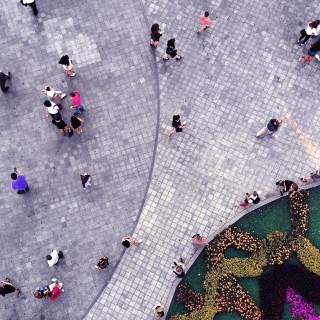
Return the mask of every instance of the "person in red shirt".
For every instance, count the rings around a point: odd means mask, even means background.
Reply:
[[[201,28],[197,31],[197,34],[201,34],[199,33],[207,29],[212,22],[212,21],[209,17],[209,12],[207,11],[202,15],[200,16],[201,24],[202,24]]]
[[[84,112],[86,109],[85,105],[81,101],[81,97],[78,91],[74,91],[70,93],[71,98],[73,105],[69,108],[72,109],[76,109],[76,113],[75,111],[74,115],[80,115],[82,110]]]

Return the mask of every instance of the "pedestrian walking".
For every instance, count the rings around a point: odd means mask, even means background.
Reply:
[[[61,57],[58,63],[58,64],[62,64],[65,71],[67,75],[67,76],[74,77],[76,75],[75,72],[72,71],[73,67],[72,61],[69,57],[68,55],[65,55]]]
[[[175,260],[173,262],[173,267],[172,265],[173,271],[173,273],[179,278],[183,278],[185,275],[184,266],[185,266],[184,262],[182,258],[180,258],[179,261]]]
[[[162,35],[162,33],[160,27],[158,23],[156,23],[152,25],[151,30],[151,36],[150,45],[156,48],[159,44],[160,42],[160,38]]]
[[[247,193],[245,194],[245,198],[243,203],[240,203],[240,206],[243,207],[244,207],[250,204],[257,204],[259,203],[261,199],[260,200],[259,193],[261,192],[253,191],[251,194]]]
[[[16,296],[20,296],[21,292],[20,289],[14,287],[9,278],[6,278],[5,281],[1,281],[0,288],[0,294],[3,296],[10,293],[15,293]]]
[[[80,115],[81,113],[81,111],[86,111],[86,108],[84,103],[82,103],[81,98],[81,97],[78,91],[74,91],[70,93],[71,98],[69,99],[72,100],[73,105],[69,108],[71,109],[75,109],[77,111],[73,114],[76,115]]]
[[[153,308],[153,310],[155,314],[158,318],[160,318],[164,317],[165,313],[165,307],[161,304],[160,303],[156,304]]]
[[[58,263],[59,259],[62,259],[64,256],[62,251],[59,251],[55,249],[54,248],[50,254],[46,256],[47,262],[50,268],[51,267]]]
[[[53,117],[52,122],[59,130],[61,134],[61,135],[66,136],[69,129],[68,125],[66,124],[62,118],[60,113],[58,113],[54,115],[53,114],[52,119]]]
[[[276,133],[281,125],[282,124],[282,120],[274,118],[269,121],[267,125],[257,132],[256,137],[259,137],[265,135],[272,135],[273,137],[277,137],[276,134]]]
[[[308,53],[301,58],[306,62],[311,62],[313,59],[313,57],[320,61],[320,57],[319,54],[316,53],[320,51],[320,40],[318,40],[318,41],[312,44],[310,48],[307,52]]]
[[[49,99],[53,100],[58,99],[62,99],[67,95],[64,93],[61,92],[63,91],[57,91],[52,88],[53,87],[47,86],[41,91],[44,92],[49,98]]]
[[[109,264],[108,258],[105,256],[101,256],[99,259],[99,261],[95,267],[97,269],[102,270],[106,268]]]
[[[212,21],[209,17],[209,13],[207,10],[205,13],[200,16],[201,26],[201,27],[197,32],[198,35],[203,31],[207,29],[212,22]]]
[[[70,126],[75,130],[76,130],[77,133],[80,134],[83,132],[81,125],[84,121],[84,119],[74,116],[71,116],[70,122],[69,126]]]
[[[163,55],[163,59],[164,61],[168,61],[169,59],[168,54],[172,58],[176,57],[176,60],[181,60],[182,58],[182,56],[177,54],[177,49],[175,47],[175,39],[173,38],[167,42],[167,48],[165,54]]]
[[[310,173],[308,176],[300,178],[300,181],[305,182],[310,182],[315,181],[320,179],[320,167],[314,172],[316,173]]]
[[[80,173],[80,177],[82,185],[84,190],[87,188],[85,187],[91,186],[90,180],[91,182],[91,176],[89,174],[85,173],[81,174]]]
[[[39,287],[35,288],[33,293],[34,297],[38,299],[45,298],[50,291],[50,290],[49,286],[45,286],[43,287]]]
[[[23,194],[30,190],[25,176],[20,169],[14,168],[14,172],[11,175],[12,183],[11,181],[11,186],[13,190],[17,190],[18,195],[19,194]]]
[[[49,284],[50,292],[47,294],[50,299],[50,301],[54,301],[58,299],[58,298],[64,290],[62,289],[63,285],[60,281],[56,279],[52,279],[52,283],[50,286]]]
[[[10,79],[11,79],[11,74],[9,71],[7,74],[0,70],[0,86],[3,93],[6,93],[9,89],[10,88],[6,86],[6,81]]]
[[[288,192],[292,189],[296,189],[297,184],[292,181],[288,180],[280,180],[276,182],[276,186],[280,187],[280,195],[283,196],[284,194],[284,193]]]
[[[125,248],[129,248],[131,246],[135,246],[141,243],[142,243],[143,240],[137,240],[131,237],[132,236],[127,236],[123,238],[122,239],[122,244]]]
[[[192,242],[195,246],[200,247],[207,244],[207,238],[203,236],[200,235],[200,234],[196,234],[191,238],[192,240]]]
[[[38,10],[36,6],[36,1],[34,0],[20,0],[20,3],[25,6],[30,6],[32,9],[35,16],[37,16],[38,12]]]
[[[299,38],[297,42],[301,44],[299,45],[305,45],[307,41],[308,41],[310,37],[314,37],[320,34],[320,20],[314,20],[316,21],[311,21],[306,27],[306,28],[301,30],[300,32],[301,36]]]
[[[169,136],[171,136],[174,132],[174,131],[178,132],[182,132],[184,130],[182,129],[186,127],[186,121],[181,121],[179,113],[174,115],[173,114],[172,127],[169,132]]]
[[[45,115],[48,120],[49,117],[49,113],[53,119],[54,114],[55,115],[60,114],[60,111],[62,107],[55,103],[48,100],[47,99],[44,103],[45,109]]]

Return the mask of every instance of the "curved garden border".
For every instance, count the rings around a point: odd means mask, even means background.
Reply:
[[[242,210],[242,211],[230,220],[225,223],[217,230],[211,235],[207,237],[208,243],[212,241],[215,237],[225,229],[229,227],[247,214],[253,211],[281,198],[283,198],[279,195],[275,195],[262,201],[258,204],[250,208],[249,210],[247,209]],[[178,285],[179,285],[182,279],[177,278],[172,285],[166,305],[166,309],[168,310],[170,306]],[[186,274],[194,263],[206,246],[197,249],[197,250],[188,262],[185,269]],[[320,181],[316,181],[318,182],[314,182],[301,186],[304,187],[300,190],[306,190],[314,188],[320,186]]]

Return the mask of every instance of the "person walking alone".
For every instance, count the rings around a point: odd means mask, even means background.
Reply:
[[[11,293],[15,293],[16,296],[20,296],[21,292],[20,289],[14,287],[9,278],[6,278],[5,281],[1,281],[0,288],[0,295],[5,296],[7,294]]]
[[[32,9],[35,16],[37,16],[38,12],[38,10],[36,6],[36,1],[34,0],[20,0],[20,3],[25,6],[30,6]]]
[[[273,118],[269,121],[267,125],[257,132],[256,137],[259,137],[265,135],[271,135],[277,138],[276,133],[281,125],[282,124],[282,120]]]
[[[65,71],[67,75],[67,76],[74,77],[76,75],[75,72],[72,71],[73,67],[72,61],[69,57],[68,55],[63,55],[65,56],[62,56],[58,63],[58,64],[62,64]]]
[[[316,20],[309,23],[308,24],[306,28],[301,30],[300,33],[301,35],[297,42],[301,44],[301,45],[305,45],[307,41],[308,41],[310,37],[314,37],[320,34],[320,20]]]
[[[10,88],[6,86],[6,81],[9,79],[11,79],[11,74],[9,71],[8,74],[7,74],[0,70],[0,86],[3,93],[6,93],[9,89]]]
[[[49,267],[51,267],[58,263],[59,259],[62,259],[64,256],[62,251],[59,251],[55,249],[54,248],[50,254],[46,256],[47,262]]]
[[[212,21],[209,17],[209,12],[207,11],[202,15],[200,16],[201,24],[202,25],[200,29],[197,32],[198,35],[203,31],[207,29],[212,22]]]
[[[14,168],[14,170],[15,172],[11,174],[11,180],[12,178],[11,186],[13,190],[17,190],[18,195],[19,194],[23,194],[30,190],[29,189],[28,183],[25,176],[20,170],[21,169]]]
[[[160,38],[162,35],[160,27],[158,23],[156,23],[152,25],[151,30],[151,36],[150,45],[156,48],[159,44],[160,42]]]
[[[168,54],[172,58],[176,57],[176,60],[181,60],[182,58],[182,56],[181,55],[177,55],[177,49],[175,47],[175,39],[173,38],[167,42],[167,48],[165,54],[163,55],[163,59],[164,61],[168,61],[169,59]]]
[[[125,248],[129,248],[131,246],[135,246],[143,242],[141,241],[143,240],[137,240],[131,237],[132,236],[127,236],[123,238],[122,239],[122,244]]]
[[[182,132],[185,127],[186,121],[181,122],[180,116],[179,113],[174,115],[173,114],[172,127],[171,129],[170,127],[169,136],[171,136],[174,132],[174,131],[178,132]]]

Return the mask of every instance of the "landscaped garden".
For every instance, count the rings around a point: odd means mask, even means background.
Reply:
[[[249,213],[214,238],[204,249],[177,288],[172,302],[168,312],[168,320],[226,320],[230,319],[265,320],[295,319],[304,320],[320,320],[320,250],[320,187],[308,191],[294,192],[288,197],[284,197]]]

